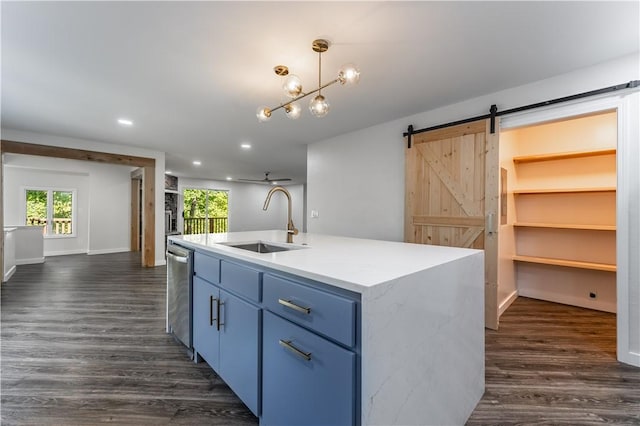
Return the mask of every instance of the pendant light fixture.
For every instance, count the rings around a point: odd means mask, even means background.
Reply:
[[[322,94],[323,89],[336,83],[343,85],[350,84],[355,84],[359,81],[360,73],[359,69],[353,64],[349,64],[344,66],[340,69],[337,77],[333,80],[323,85],[321,78],[321,55],[329,49],[329,41],[322,39],[313,40],[312,46],[312,50],[318,53],[318,87],[308,92],[304,93],[300,78],[296,75],[290,74],[287,66],[281,65],[274,67],[274,73],[285,78],[282,86],[285,96],[292,99],[273,108],[262,106],[257,109],[256,116],[260,122],[265,122],[269,120],[273,111],[280,109],[284,110],[288,118],[292,119],[296,119],[300,117],[302,109],[297,101],[316,93],[318,94],[311,100],[309,107],[310,112],[315,116],[320,118],[326,116],[329,111],[329,104],[326,98]]]

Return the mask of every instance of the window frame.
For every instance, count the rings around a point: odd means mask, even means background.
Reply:
[[[27,216],[27,191],[42,191],[47,192],[47,218],[46,233],[42,233],[45,239],[73,238],[77,238],[77,188],[71,188],[49,187],[35,186],[21,186],[21,223],[25,226],[32,226],[26,224]],[[53,234],[53,192],[70,192],[72,195],[71,217],[72,225],[72,234]]]

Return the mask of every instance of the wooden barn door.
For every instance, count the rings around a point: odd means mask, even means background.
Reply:
[[[489,134],[489,119],[412,135],[410,148],[406,149],[405,162],[406,172],[405,221],[405,242],[481,249],[485,250],[485,326],[495,330],[498,326],[497,285],[497,230],[499,190],[498,133]]]

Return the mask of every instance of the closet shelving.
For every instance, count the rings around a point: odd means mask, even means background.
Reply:
[[[518,253],[513,257],[513,261],[574,268],[612,272],[616,272],[616,265],[611,263],[611,258],[598,261],[596,253],[589,261],[582,259],[567,259],[556,256],[544,256],[551,252],[559,253],[560,250],[551,243],[554,239],[561,244],[577,246],[576,252],[581,253],[580,246],[589,245],[597,246],[601,244],[605,246],[615,239],[615,224],[602,222],[602,218],[590,217],[590,209],[583,207],[593,202],[593,209],[606,208],[615,210],[615,187],[607,186],[596,187],[592,186],[579,186],[570,188],[560,186],[543,188],[523,188],[514,190],[517,216],[526,216],[528,220],[513,223],[516,233],[516,240],[526,232],[528,241],[521,246],[527,245],[526,254]],[[595,150],[549,153],[513,157],[516,173],[521,165],[534,163],[553,162],[557,168],[558,161],[567,162],[566,167],[570,169],[572,162],[577,161],[581,158],[615,156],[616,149],[599,149]],[[590,200],[591,194],[614,193],[606,200],[601,198]],[[544,198],[550,195],[555,196],[552,205]],[[533,206],[540,211],[531,212],[523,211]],[[539,164],[540,171],[544,171],[544,164]],[[535,202],[531,199],[524,201],[528,197],[536,197]],[[611,173],[615,174],[615,162]],[[594,247],[596,251],[603,247]],[[575,253],[570,252],[567,257]]]

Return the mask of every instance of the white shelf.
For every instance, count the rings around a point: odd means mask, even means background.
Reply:
[[[600,263],[576,261],[571,260],[525,256],[517,255],[513,257],[513,261],[550,265],[585,269],[596,270],[612,272],[616,272],[616,265]]]
[[[590,157],[606,155],[612,155],[616,154],[616,148],[588,151],[581,151],[557,153],[544,154],[520,156],[514,157],[513,162],[517,164],[522,163],[536,162],[578,158]]]
[[[512,226],[519,227],[543,228],[562,229],[592,230],[611,231],[615,231],[617,226],[613,225],[605,225],[583,224],[571,224],[549,223],[513,223],[515,224]]]
[[[586,187],[584,188],[558,188],[536,189],[526,189],[514,190],[513,193],[517,195],[520,194],[543,194],[566,193],[574,193],[597,192],[616,192],[616,187]]]
[[[179,191],[175,190],[172,190],[166,189],[164,190],[165,194],[169,193],[170,194],[179,194]]]

